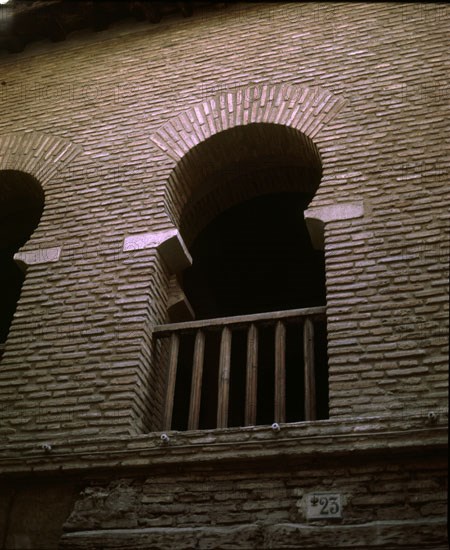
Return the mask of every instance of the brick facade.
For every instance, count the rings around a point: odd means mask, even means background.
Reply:
[[[38,227],[16,257],[27,264],[25,281],[0,365],[0,432],[5,488],[16,475],[26,481],[35,471],[57,483],[56,471],[66,468],[85,492],[68,504],[64,548],[83,548],[74,532],[169,527],[174,530],[139,542],[163,548],[187,538],[186,547],[230,544],[243,547],[289,547],[289,536],[312,547],[333,547],[335,537],[350,547],[443,547],[444,488],[443,443],[447,418],[448,342],[448,73],[448,8],[442,4],[292,4],[239,4],[211,11],[201,10],[188,19],[174,17],[157,25],[123,22],[102,33],[81,32],[58,44],[38,43],[21,53],[1,56],[0,170],[19,170],[35,176],[45,191],[45,208]],[[177,230],[188,247],[201,229],[220,212],[239,201],[272,190],[269,176],[236,189],[234,165],[255,155],[298,162],[309,169],[318,188],[304,216],[323,225],[326,275],[330,432],[325,421],[307,427],[311,436],[337,438],[341,421],[357,434],[378,424],[385,442],[362,450],[360,440],[352,450],[359,459],[354,465],[348,452],[337,470],[328,457],[313,470],[314,491],[334,489],[345,494],[350,506],[339,524],[311,523],[301,532],[306,520],[296,503],[309,486],[303,469],[288,459],[286,472],[263,452],[256,465],[232,461],[230,445],[241,451],[238,429],[229,430],[221,441],[227,465],[222,473],[220,453],[205,468],[178,473],[184,462],[161,468],[153,492],[145,489],[156,481],[134,470],[121,471],[141,438],[160,430],[165,374],[155,355],[152,327],[168,321],[169,288],[180,268],[166,259],[156,239],[135,247],[124,245],[156,232]],[[12,493],[5,489],[0,508],[6,548],[19,548],[22,535],[38,548],[35,536],[13,528],[6,509],[16,510]],[[91,505],[96,493],[116,499],[118,487],[123,487],[124,509],[103,517],[104,501]],[[102,462],[116,439],[122,457],[108,467]],[[95,548],[113,547],[115,534],[100,533]],[[225,507],[229,531],[213,531]],[[422,450],[425,431],[438,434]],[[398,437],[399,444],[392,462],[388,450]],[[278,190],[294,189],[295,177]],[[68,458],[75,451],[80,472]],[[154,508],[139,511],[144,498]],[[53,450],[46,454],[40,444],[49,442]],[[437,413],[437,423],[430,423],[428,413]],[[301,448],[293,453],[303,465]],[[94,477],[106,468],[103,482]],[[403,424],[411,422],[410,438]],[[335,534],[324,535],[319,524]],[[196,531],[184,533],[186,523]],[[413,459],[419,447],[423,458]]]

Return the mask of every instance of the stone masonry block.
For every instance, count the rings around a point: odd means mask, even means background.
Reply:
[[[123,251],[127,251],[140,250],[150,248],[156,248],[164,259],[172,273],[177,273],[189,267],[192,263],[192,259],[186,246],[183,241],[182,237],[177,229],[170,229],[130,236],[124,239]]]

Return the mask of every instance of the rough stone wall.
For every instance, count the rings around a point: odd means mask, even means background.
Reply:
[[[286,460],[282,472],[271,464],[248,464],[233,468],[225,465],[219,470],[216,466],[187,468],[177,474],[167,471],[156,472],[150,477],[143,476],[110,481],[93,482],[85,488],[64,527],[65,533],[61,540],[61,548],[139,548],[294,548],[305,547],[340,548],[398,547],[416,548],[420,546],[437,548],[445,541],[446,477],[443,467],[444,458],[418,458],[414,466],[394,456],[388,465],[373,459],[352,461],[302,463],[301,467]],[[324,491],[342,494],[343,517],[330,520],[306,518],[307,494]]]
[[[448,155],[446,149],[448,102],[448,8],[441,4],[294,4],[241,5],[153,26],[125,23],[98,35],[83,32],[59,44],[34,45],[18,55],[4,55],[0,60],[2,70],[0,132],[2,156],[0,168],[22,169],[40,178],[47,197],[41,224],[21,252],[42,252],[41,262],[30,265],[0,368],[1,437],[12,440],[70,435],[135,434],[152,428],[151,381],[162,377],[151,363],[151,326],[165,319],[169,271],[154,248],[122,252],[125,236],[174,227],[167,183],[180,155],[154,142],[162,128],[188,109],[218,95],[256,89],[254,103],[261,102],[258,86],[290,86],[300,110],[305,108],[300,91],[307,87],[319,95],[307,107],[320,112],[320,98],[329,93],[340,102],[340,112],[313,133],[323,162],[323,180],[311,207],[362,204],[363,216],[351,220],[330,220],[326,225],[327,300],[330,367],[330,416],[338,417],[446,407],[447,341]],[[192,146],[213,133],[198,113],[191,136]],[[44,250],[60,247],[59,260],[46,262]],[[235,103],[220,107],[234,116]]]

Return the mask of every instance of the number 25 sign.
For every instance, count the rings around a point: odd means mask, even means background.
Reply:
[[[307,506],[306,513],[307,519],[317,519],[338,518],[342,518],[342,512],[341,495],[336,493],[313,493],[306,495],[307,501]]]

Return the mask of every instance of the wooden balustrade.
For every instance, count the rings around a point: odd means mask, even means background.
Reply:
[[[255,425],[257,416],[258,364],[259,346],[259,328],[267,326],[274,326],[274,396],[273,421],[280,423],[286,422],[286,328],[287,324],[295,323],[303,325],[304,411],[304,420],[316,420],[316,395],[314,341],[314,320],[325,320],[325,307],[309,308],[205,320],[155,326],[153,333],[157,339],[170,339],[166,391],[162,430],[171,430],[173,412],[180,344],[180,337],[187,334],[194,335],[195,339],[193,355],[187,430],[199,429],[203,374],[205,357],[205,342],[210,331],[220,331],[220,348],[218,366],[217,409],[216,428],[227,428],[228,424],[231,367],[232,335],[234,330],[247,329],[245,408],[244,419],[245,425]]]

